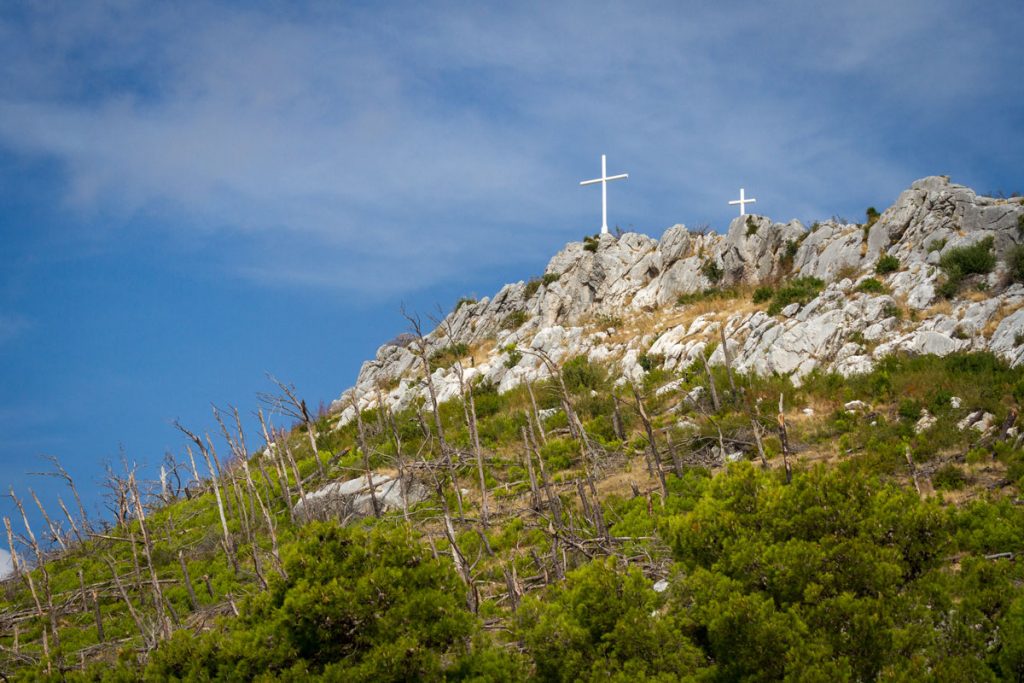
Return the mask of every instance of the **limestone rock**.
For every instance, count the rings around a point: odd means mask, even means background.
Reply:
[[[778,223],[757,214],[735,218],[725,234],[691,231],[681,224],[668,228],[658,241],[642,234],[600,235],[593,241],[568,243],[546,266],[544,280],[508,284],[490,298],[458,306],[424,341],[428,358],[448,345],[461,344],[476,350],[477,367],[463,367],[463,380],[492,382],[502,392],[547,377],[550,369],[536,356],[542,352],[558,363],[580,354],[611,369],[616,383],[639,382],[646,375],[639,358],[657,359],[665,370],[680,373],[706,354],[709,343],[718,347],[708,360],[711,365],[725,363],[719,330],[725,329],[731,362],[738,371],[789,375],[796,383],[816,368],[848,376],[870,371],[878,360],[892,353],[947,355],[959,351],[990,350],[1014,365],[1024,364],[1024,285],[1003,286],[999,270],[987,279],[988,295],[978,300],[957,299],[938,311],[936,286],[942,276],[939,259],[948,250],[992,237],[1000,270],[1007,250],[1022,241],[1017,229],[1024,203],[983,197],[945,177],[935,176],[916,181],[865,231],[862,226],[827,220],[808,231],[798,222]],[[383,345],[361,368],[356,384],[331,405],[343,426],[355,413],[383,403],[396,412],[427,397],[427,384],[413,339],[404,334]],[[677,304],[679,297],[717,287],[759,287],[794,275],[822,278],[827,288],[806,304],[792,303],[776,316],[725,300],[700,308]],[[450,365],[431,368],[430,382],[442,400],[459,395],[459,373]],[[882,278],[892,295],[858,294],[855,285],[870,276]],[[874,274],[874,265],[883,252],[899,259],[899,270],[883,277]],[[522,355],[514,364],[505,348],[513,343]],[[492,349],[481,363],[479,349]]]

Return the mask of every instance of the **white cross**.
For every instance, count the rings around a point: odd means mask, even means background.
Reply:
[[[740,188],[740,200],[735,200],[729,201],[729,205],[734,205],[738,204],[740,208],[740,216],[745,215],[745,203],[755,203],[757,200],[754,198],[746,199],[745,196],[744,188]]]
[[[580,186],[601,183],[602,187],[602,224],[601,233],[608,233],[607,216],[607,182],[609,181],[628,178],[628,173],[607,177],[606,164],[606,155],[601,154],[602,176],[599,178],[580,182]]]

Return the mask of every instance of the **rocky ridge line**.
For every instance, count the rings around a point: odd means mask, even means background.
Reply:
[[[798,220],[779,224],[756,214],[734,219],[725,235],[691,232],[683,225],[671,226],[658,241],[643,234],[604,235],[569,244],[551,259],[542,279],[505,285],[494,297],[460,305],[426,336],[428,356],[464,344],[463,375],[454,367],[432,368],[431,380],[440,402],[458,395],[460,383],[481,377],[504,391],[549,374],[537,355],[510,352],[510,348],[543,351],[558,363],[579,354],[614,367],[623,382],[639,380],[652,359],[669,369],[684,368],[725,332],[730,360],[738,370],[789,375],[796,381],[817,367],[848,375],[869,371],[878,359],[895,352],[947,354],[964,350],[990,350],[1016,366],[1024,361],[1024,285],[1009,283],[1004,256],[1023,239],[1024,200],[985,197],[944,177],[930,177],[914,182],[870,227],[828,220],[807,229]],[[342,425],[354,418],[353,401],[363,410],[375,407],[381,398],[396,412],[428,394],[420,361],[403,338],[379,348],[375,359],[364,362],[356,383],[333,404]],[[826,283],[822,292],[804,305],[791,304],[774,316],[757,307],[722,300],[716,307],[677,304],[679,297],[714,288],[771,286],[796,277],[815,277]],[[974,277],[973,287],[945,303],[936,293],[944,276],[939,264],[943,254],[991,237],[998,264],[989,275]],[[875,273],[875,265],[883,254],[899,259],[899,269],[883,276]],[[888,294],[857,292],[857,285],[872,277],[884,281]],[[725,362],[721,343],[708,360],[713,364]]]

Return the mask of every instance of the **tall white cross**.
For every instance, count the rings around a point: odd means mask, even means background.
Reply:
[[[735,200],[729,201],[729,205],[734,205],[738,204],[740,208],[740,216],[745,215],[745,203],[755,203],[757,200],[754,198],[746,199],[745,196],[744,188],[740,187],[740,200]]]
[[[599,178],[580,182],[580,186],[601,183],[602,187],[602,222],[601,233],[608,233],[607,216],[607,182],[615,180],[628,178],[628,173],[607,177],[606,164],[606,155],[601,154],[602,176]]]

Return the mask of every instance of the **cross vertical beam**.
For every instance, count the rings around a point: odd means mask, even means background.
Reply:
[[[607,176],[606,163],[606,154],[601,154],[601,177],[594,179],[580,182],[580,186],[601,183],[602,189],[602,222],[601,233],[605,234],[609,232],[607,222],[607,183],[610,181],[628,178],[628,173],[611,176]]]

